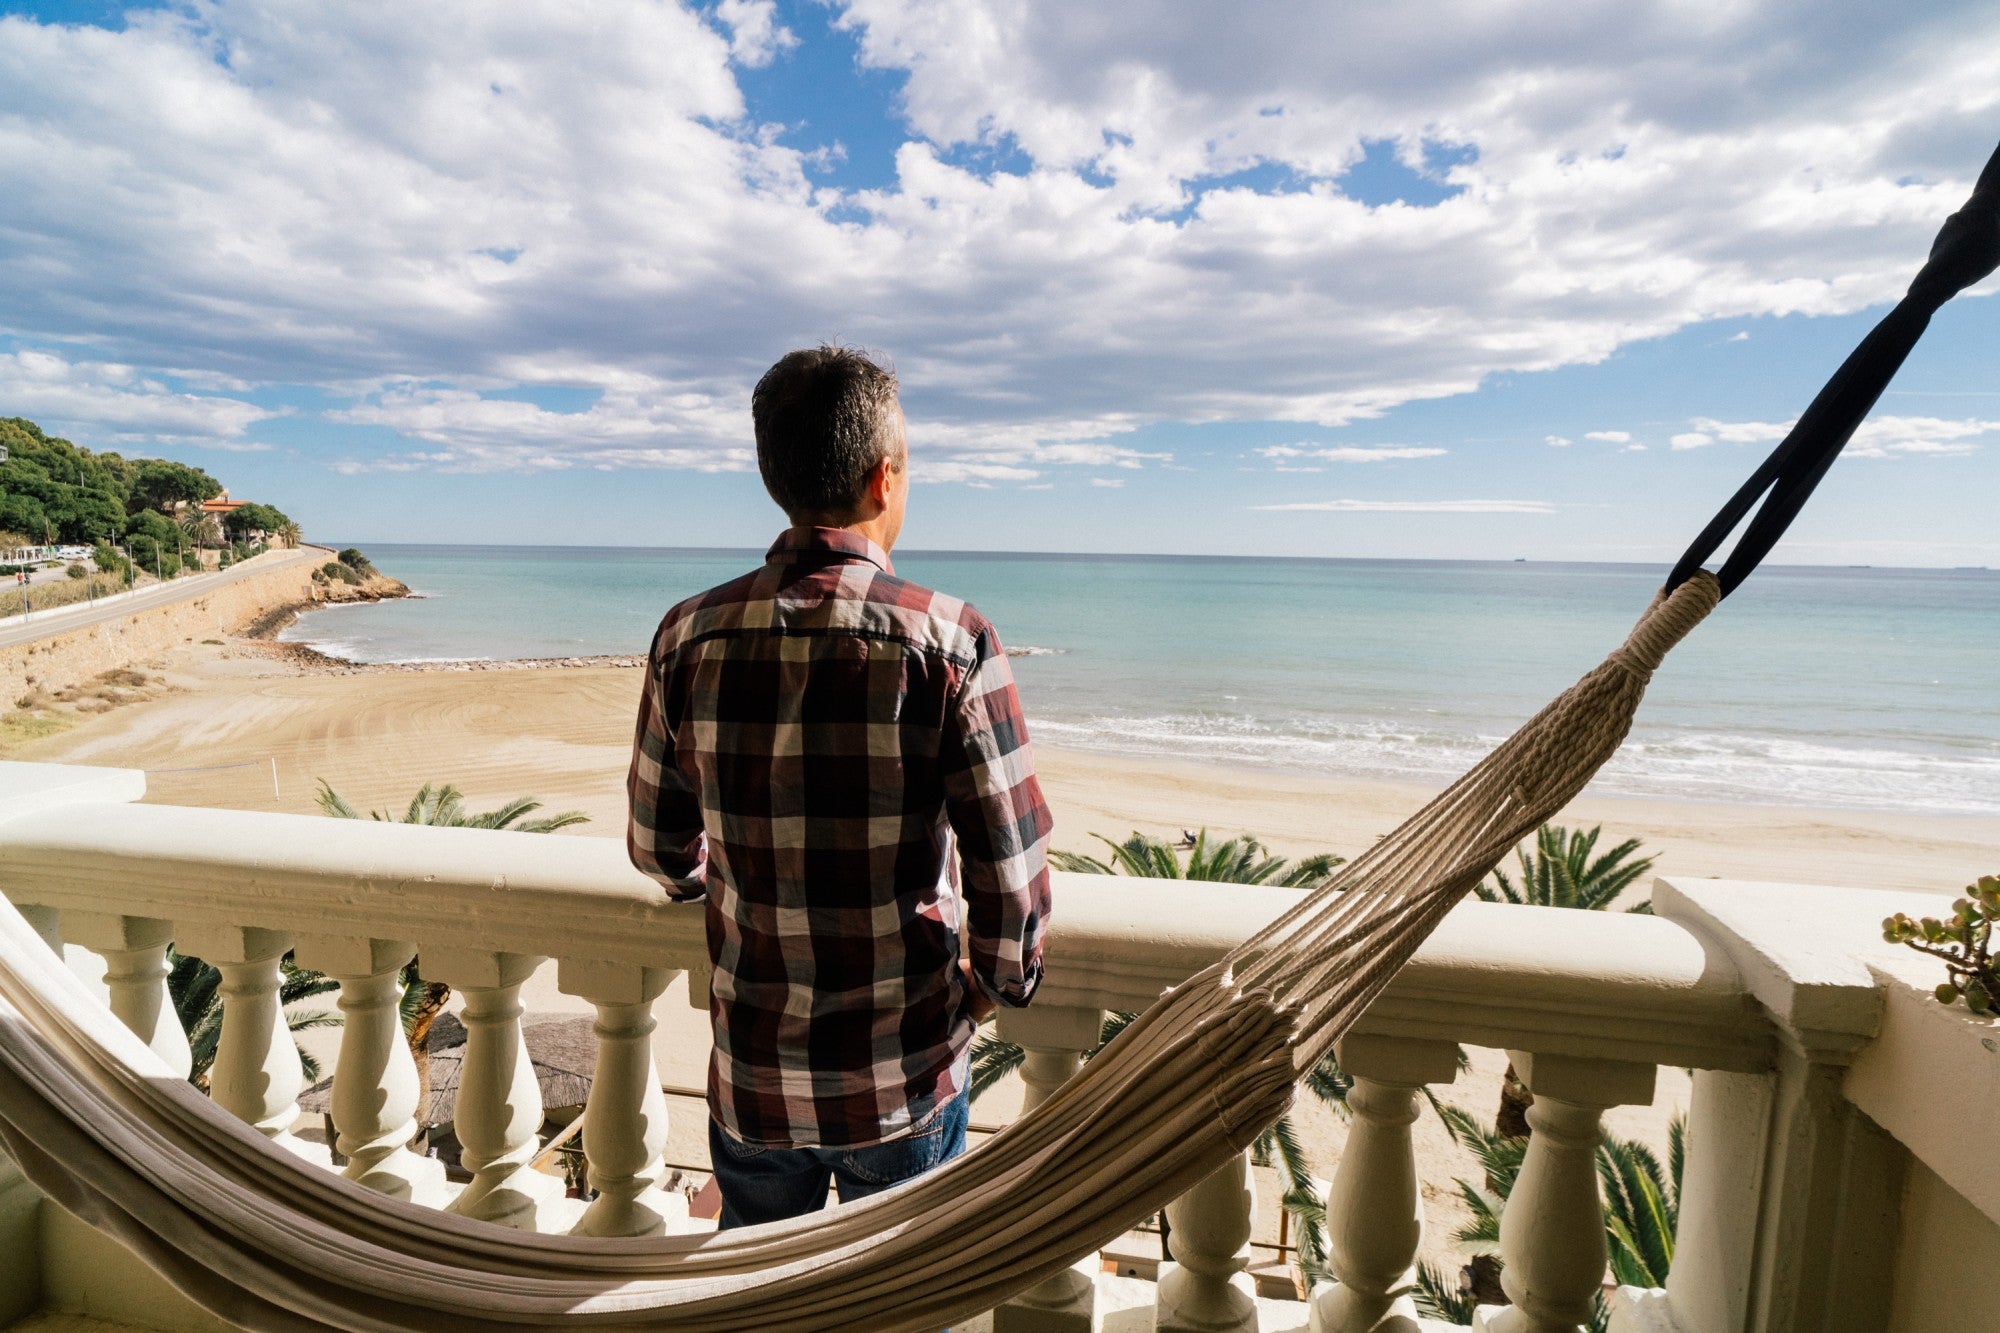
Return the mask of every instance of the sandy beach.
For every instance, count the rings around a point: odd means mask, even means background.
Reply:
[[[65,729],[12,744],[5,757],[147,768],[150,799],[165,803],[313,813],[317,782],[329,782],[359,808],[399,808],[426,781],[454,782],[476,807],[531,793],[552,809],[581,810],[592,818],[575,836],[620,836],[625,769],[640,673],[629,664],[467,670],[342,669],[281,645],[233,640],[194,645],[142,667],[150,679],[133,700],[86,714],[65,707],[52,716]],[[1660,873],[1953,892],[2000,861],[2000,817],[1661,801],[1584,793],[1561,818],[1572,826],[1604,825],[1606,842],[1638,836]],[[1102,850],[1091,834],[1120,838],[1135,829],[1166,836],[1204,826],[1218,834],[1253,833],[1285,855],[1328,850],[1351,856],[1421,805],[1432,792],[1413,785],[1122,757],[1042,746],[1036,755],[1063,849]]]

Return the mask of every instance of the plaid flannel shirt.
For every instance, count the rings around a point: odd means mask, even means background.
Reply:
[[[1045,855],[1052,822],[1037,781],[1011,669],[992,626],[968,604],[895,577],[885,551],[842,529],[794,528],[781,535],[761,569],[683,602],[666,614],[650,652],[629,779],[631,860],[681,899],[706,898],[714,1046],[707,1083],[711,1115],[740,1142],[771,1147],[859,1147],[904,1135],[966,1086],[973,1024],[959,964],[961,921],[976,983],[1001,1005],[1026,1006],[1041,979],[1041,941],[1051,905]]]

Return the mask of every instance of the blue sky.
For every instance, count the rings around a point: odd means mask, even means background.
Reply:
[[[1220,10],[1140,0],[1108,12],[1046,0],[356,5],[0,5],[0,409],[92,446],[187,459],[338,540],[757,546],[779,523],[751,467],[747,390],[787,346],[835,338],[882,350],[902,373],[916,479],[909,547],[1581,559],[1671,558],[1898,292],[2000,136],[2000,12],[1968,3],[1893,14],[1862,3],[1473,3],[1394,9],[1267,3]],[[2000,564],[2000,309],[1990,281],[1946,311],[1780,554],[1811,563]]]

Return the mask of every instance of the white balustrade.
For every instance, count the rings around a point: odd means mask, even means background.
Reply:
[[[1097,1046],[1105,1017],[1102,1010],[1052,1006],[1000,1010],[996,1021],[999,1037],[1023,1046],[1024,1058],[1020,1072],[1025,1088],[1023,1115],[1050,1099],[1081,1066],[1083,1053]],[[1094,1252],[994,1309],[993,1333],[1090,1333],[1098,1324],[1096,1274],[1100,1262]]]
[[[279,998],[280,959],[297,933],[303,960],[342,979],[345,1014],[333,1110],[352,1176],[428,1200],[436,1165],[410,1152],[417,1086],[397,1011],[399,965],[419,939],[428,968],[463,996],[468,1039],[456,1124],[473,1181],[450,1206],[463,1215],[536,1230],[560,1229],[578,1207],[531,1167],[541,1107],[521,1030],[521,988],[542,952],[560,958],[558,986],[595,1005],[600,1052],[583,1139],[596,1198],[573,1229],[589,1236],[645,1236],[682,1227],[685,1202],[660,1188],[668,1122],[652,1053],[653,1003],[675,971],[705,958],[702,910],[670,902],[611,839],[562,839],[131,803],[139,778],[84,769],[78,796],[55,799],[64,769],[0,765],[0,796],[12,791],[0,829],[0,892],[36,899],[23,914],[54,948],[64,939],[104,954],[111,1001],[120,1017],[164,1058],[177,1059],[162,966],[171,920],[181,949],[220,968],[223,1023],[210,1081],[216,1102],[291,1150],[316,1155],[293,1134],[302,1074]],[[1621,1316],[1631,1328],[1778,1327],[1766,1312],[1803,1310],[1852,1251],[1826,1222],[1846,1193],[1821,1186],[1852,1146],[1824,1132],[1846,1100],[1841,1067],[1875,1032],[1875,981],[1838,940],[1843,972],[1764,947],[1833,902],[1864,939],[1881,913],[1846,890],[1822,890],[1809,910],[1770,907],[1781,886],[1661,883],[1661,918],[1466,903],[1453,911],[1342,1044],[1355,1120],[1328,1192],[1329,1266],[1336,1280],[1313,1294],[1314,1333],[1410,1333],[1410,1269],[1422,1238],[1409,1137],[1422,1086],[1448,1080],[1451,1042],[1514,1050],[1546,1043],[1567,1054],[1515,1054],[1516,1067],[1535,1096],[1533,1138],[1505,1214],[1502,1244],[1510,1306],[1478,1314],[1491,1333],[1553,1333],[1582,1326],[1604,1277],[1604,1237],[1594,1158],[1605,1107],[1650,1099],[1657,1064],[1709,1070],[1697,1084],[1732,1096],[1696,1100],[1687,1197],[1697,1203],[1666,1292],[1627,1294]],[[1002,1014],[1000,1034],[1023,1045],[1028,1106],[1062,1094],[1107,1009],[1135,1008],[1219,958],[1296,899],[1295,891],[1240,885],[1222,903],[1206,886],[1059,876],[1045,981],[1034,1008]],[[1157,1289],[1157,1326],[1213,1333],[1257,1327],[1248,1253],[1255,1198],[1241,1157],[1170,1204],[1171,1256]],[[1088,1261],[1056,1273],[995,1312],[1000,1333],[1084,1333],[1105,1305]]]
[[[1512,1305],[1481,1308],[1475,1317],[1475,1333],[1575,1333],[1589,1322],[1606,1274],[1608,1254],[1595,1154],[1603,1138],[1601,1114],[1612,1105],[1651,1104],[1657,1068],[1628,1062],[1509,1051],[1518,1075],[1536,1099],[1527,1114],[1532,1136],[1501,1222],[1502,1286]]]
[[[425,973],[450,985],[464,997],[463,1021],[468,1033],[453,1124],[461,1147],[461,1163],[474,1177],[449,1207],[450,1212],[528,1230],[554,1229],[554,1203],[563,1193],[560,1179],[529,1168],[539,1148],[538,1133],[544,1115],[540,1089],[522,1029],[521,987],[545,960],[539,957],[455,949],[425,949]]]
[[[414,945],[399,941],[339,936],[301,936],[296,956],[300,965],[324,972],[340,983],[339,1007],[344,1019],[331,1099],[338,1151],[348,1160],[342,1172],[348,1179],[390,1195],[437,1207],[449,1200],[442,1163],[410,1150],[418,1130],[419,1078],[401,1021],[402,970],[415,954]]]
[[[1346,1101],[1353,1117],[1343,1152],[1330,1184],[1326,1201],[1329,1266],[1337,1281],[1313,1292],[1310,1333],[1418,1333],[1418,1318],[1412,1295],[1424,1226],[1411,1127],[1419,1113],[1418,1095],[1423,1085],[1452,1082],[1457,1073],[1457,1049],[1453,1043],[1356,1035],[1339,1042],[1335,1053],[1343,1069],[1355,1079]]]
[[[219,991],[223,1013],[216,1053],[208,1075],[212,1099],[279,1144],[304,1157],[325,1164],[330,1160],[325,1147],[300,1140],[292,1131],[299,1117],[298,1097],[303,1085],[301,1062],[280,1001],[281,960],[293,943],[289,932],[252,927],[200,925],[179,929],[180,948],[216,967],[221,976]]]
[[[1253,1280],[1248,1271],[1256,1200],[1248,1153],[1236,1157],[1166,1207],[1172,1263],[1162,1266],[1157,1289],[1156,1328],[1162,1333],[1255,1333],[1259,1325]]]
[[[584,1112],[583,1140],[590,1186],[599,1193],[575,1228],[575,1234],[606,1237],[650,1235],[683,1229],[687,1215],[686,1198],[660,1189],[668,1116],[651,1045],[654,1028],[653,1004],[677,973],[671,969],[566,959],[558,963],[558,988],[592,1002],[597,1010],[595,1029],[599,1044],[596,1071]]]
[[[173,1006],[167,983],[170,972],[166,956],[174,934],[171,923],[160,919],[73,911],[62,924],[70,942],[99,953],[105,960],[110,1009],[177,1074],[185,1079],[191,1071],[191,1053],[186,1033]]]

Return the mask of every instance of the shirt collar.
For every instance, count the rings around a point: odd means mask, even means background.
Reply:
[[[869,561],[889,573],[894,573],[888,553],[870,539],[841,528],[815,527],[792,527],[782,532],[767,553],[767,563],[794,564],[816,559],[859,559]]]

